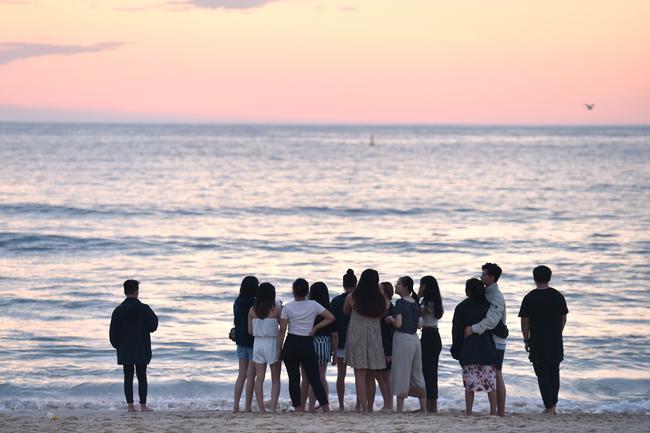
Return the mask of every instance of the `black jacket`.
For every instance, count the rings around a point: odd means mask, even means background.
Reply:
[[[111,345],[117,349],[117,362],[119,365],[142,364],[149,364],[152,357],[150,333],[154,332],[158,326],[158,319],[154,312],[148,305],[141,302],[136,298],[126,298],[113,312],[110,325],[109,337]]]
[[[458,360],[461,366],[465,366],[474,364],[485,365],[494,365],[496,362],[496,350],[492,335],[493,331],[487,332],[481,335],[474,334],[466,338],[464,336],[464,330],[466,326],[470,326],[481,321],[485,316],[491,304],[487,302],[476,302],[468,298],[458,304],[454,312],[452,324],[452,344],[451,353],[453,358]],[[497,334],[505,332],[503,329],[499,329]],[[501,321],[499,325],[503,325]]]
[[[256,299],[252,297],[238,296],[234,303],[233,308],[235,331],[235,337],[236,345],[246,347],[253,347],[254,341],[254,337],[248,333],[248,316],[250,308],[254,305]]]

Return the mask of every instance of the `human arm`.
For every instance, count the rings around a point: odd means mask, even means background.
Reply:
[[[331,340],[332,342],[331,347],[332,361],[332,365],[336,365],[336,355],[338,346],[339,344],[338,333],[336,330],[331,333]]]
[[[521,317],[521,329],[524,341],[525,347],[526,352],[529,352],[530,346],[529,337],[530,339],[530,321],[528,317]]]
[[[561,329],[563,333],[567,320],[567,314],[563,314],[561,320]]]
[[[352,293],[345,298],[345,301],[343,307],[343,313],[346,315],[350,315],[351,313],[353,304],[352,299]]]
[[[277,338],[277,359],[279,360],[281,357],[282,348],[288,324],[288,319],[286,318],[280,318],[280,327]]]
[[[119,316],[116,309],[112,314],[109,330],[109,339],[112,346],[117,349],[119,345]]]
[[[474,333],[481,335],[482,334],[487,331],[495,328],[501,320],[504,314],[505,308],[505,301],[502,295],[498,294],[492,303],[491,307],[488,310],[485,317],[479,322],[470,326],[466,327],[465,332],[466,337]]]
[[[390,316],[386,317],[385,321],[387,324],[391,324],[396,328],[398,329],[402,327],[402,323],[403,319],[401,312],[400,314],[396,314],[395,316]]]
[[[250,335],[253,335],[253,319],[254,309],[255,308],[251,307],[248,313],[247,327],[249,336]]]
[[[464,336],[463,333],[463,328],[461,320],[460,315],[456,309],[452,320],[452,346],[450,351],[453,358],[458,360],[460,356]]]
[[[326,309],[322,309],[324,310],[318,315],[323,319],[319,323],[314,326],[310,332],[309,336],[314,336],[319,330],[324,328],[332,324],[335,320],[334,316],[331,312]]]
[[[149,332],[152,333],[156,331],[158,327],[158,318],[157,316],[151,308],[147,305],[148,312],[148,316]]]

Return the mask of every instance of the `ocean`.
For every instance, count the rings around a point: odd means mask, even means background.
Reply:
[[[554,270],[552,285],[563,293],[569,306],[559,411],[650,413],[650,127],[282,126],[20,124],[0,122],[0,410],[123,409],[122,374],[107,336],[112,309],[123,300],[122,281],[131,277],[141,281],[141,298],[159,314],[160,327],[152,336],[154,356],[149,368],[149,402],[155,409],[230,409],[237,364],[234,344],[227,338],[241,278],[250,274],[275,285],[283,302],[291,300],[291,282],[298,277],[327,283],[332,297],[342,291],[341,278],[347,269],[377,268],[382,281],[394,282],[401,275],[437,277],[446,309],[440,324],[443,346],[439,368],[440,410],[459,410],[464,408],[461,369],[449,353],[453,307],[464,298],[464,280],[480,275],[483,262],[496,262],[504,269],[499,284],[506,297],[510,332],[504,370],[510,412],[537,412],[543,409],[533,370],[524,350],[517,315],[522,297],[533,288],[532,267],[544,263]],[[351,368],[347,379],[347,400],[354,404],[354,382]],[[335,367],[329,367],[330,399],[335,402]],[[281,405],[288,405],[287,376],[283,369]],[[478,409],[486,409],[486,396],[478,395]]]

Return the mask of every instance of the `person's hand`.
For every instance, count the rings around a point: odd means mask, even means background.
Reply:
[[[281,360],[282,358],[282,350],[280,350],[282,349],[278,350],[276,356],[276,360]]]
[[[472,335],[474,333],[471,326],[466,326],[464,332],[464,337],[468,337]]]
[[[523,342],[525,343],[525,351],[528,353],[530,353],[530,342],[528,341]]]
[[[316,327],[313,327],[310,332],[309,335],[310,336],[315,336],[317,331]]]
[[[390,316],[387,316],[385,319],[385,323],[388,324],[393,324],[395,320],[394,317]]]
[[[390,363],[392,360],[392,356],[385,356],[385,361],[386,363]]]
[[[332,359],[331,364],[332,366],[336,366],[337,364],[337,358],[335,353],[332,353]]]

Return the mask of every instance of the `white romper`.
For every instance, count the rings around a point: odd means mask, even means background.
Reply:
[[[252,320],[254,341],[252,362],[259,363],[273,364],[278,361],[277,356],[277,339],[279,328],[278,318],[264,318],[266,319],[253,318]]]

